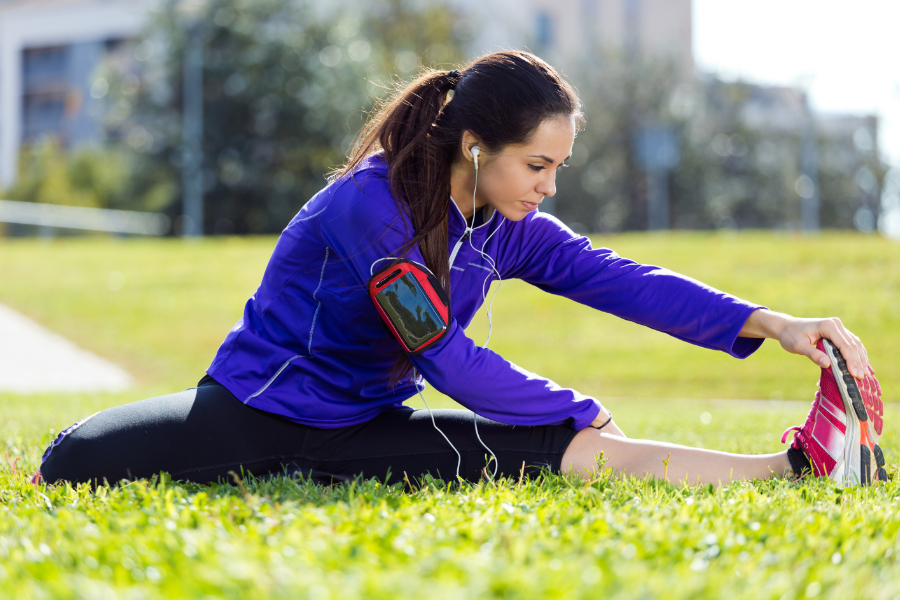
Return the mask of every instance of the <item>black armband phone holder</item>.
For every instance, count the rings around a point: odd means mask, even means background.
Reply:
[[[415,354],[431,347],[447,333],[450,321],[449,299],[434,275],[426,267],[405,259],[398,259],[386,268],[373,275],[367,285],[370,296],[383,321],[407,353]]]

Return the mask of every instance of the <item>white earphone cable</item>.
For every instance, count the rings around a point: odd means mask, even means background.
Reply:
[[[436,424],[433,413],[426,401],[422,392],[422,387],[420,387],[417,381],[417,371],[413,368],[413,380],[420,398],[428,410],[434,428],[441,434],[457,455],[458,459],[456,473],[457,480],[461,479],[460,473],[461,463],[461,455],[446,435]]]
[[[490,340],[492,329],[492,305],[502,281],[494,260],[484,250],[488,242],[499,229],[503,222],[488,236],[480,249],[476,248],[472,241],[472,235],[474,231],[476,198],[478,178],[478,157],[481,148],[474,147],[473,152],[475,167],[475,185],[473,191],[473,212],[471,224],[466,219],[466,229],[464,235],[468,234],[469,246],[487,261],[493,274],[497,275],[498,285],[492,294],[489,304],[487,301],[485,284],[489,282],[489,277],[482,283],[482,295],[486,308],[489,329],[487,338],[482,347],[486,348]],[[413,381],[418,394],[429,413],[433,426],[447,442],[457,455],[456,478],[460,481],[461,454],[449,439],[447,435],[438,427],[432,410],[425,399],[418,381],[418,372],[413,368]],[[477,415],[473,413],[473,422],[477,439],[490,455],[494,462],[493,476],[496,480],[498,472],[499,462],[495,454],[481,438],[477,425]],[[381,261],[398,259],[400,257],[385,257],[375,261],[370,267],[370,276],[374,271],[375,265]]]
[[[472,245],[471,236],[469,241],[472,248],[477,252],[488,262],[492,272],[497,278],[498,284],[491,296],[490,302],[487,301],[486,293],[489,288],[489,276],[482,282],[482,289],[483,303],[485,304],[489,330],[485,341],[482,346],[483,348],[487,347],[492,335],[492,304],[502,284],[502,279],[496,267],[495,261],[484,250],[489,240],[499,229],[505,220],[501,214],[501,221],[497,228],[487,237],[480,250]]]
[[[469,244],[471,248],[477,252],[488,261],[492,271],[497,275],[498,282],[502,281],[496,267],[494,260],[484,252],[484,248],[490,238],[500,227],[490,234],[483,245],[481,250],[477,249],[473,243],[471,234],[474,230],[474,226],[476,213],[476,198],[478,179],[478,160],[480,153],[480,148],[476,146],[472,149],[475,171],[475,178],[473,190],[473,212],[471,225],[467,225],[467,231],[469,234]],[[473,422],[477,438],[482,446],[485,448],[494,460],[494,466],[493,475],[496,480],[498,470],[499,462],[495,454],[486,444],[481,438],[477,426],[477,416],[473,411]],[[487,338],[482,348],[486,348],[491,336],[492,328],[492,318],[491,309],[493,300],[500,286],[500,282],[492,296],[490,305],[486,307],[488,320],[489,330]],[[486,289],[482,283],[483,300],[486,304]]]

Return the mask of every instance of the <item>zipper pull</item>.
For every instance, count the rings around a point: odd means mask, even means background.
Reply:
[[[453,267],[459,251],[462,247],[464,242],[470,237],[472,230],[471,228],[467,228],[464,232],[463,236],[457,241],[451,253],[449,263],[451,270]]]

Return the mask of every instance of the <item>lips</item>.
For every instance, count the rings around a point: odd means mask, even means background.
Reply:
[[[537,203],[522,201],[523,206],[524,205],[527,210],[532,211],[537,210],[540,204],[539,202]]]

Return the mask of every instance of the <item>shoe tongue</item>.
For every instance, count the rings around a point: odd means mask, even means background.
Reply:
[[[823,369],[823,375],[820,382],[820,388],[816,396],[823,396],[832,404],[843,409],[843,403],[837,383],[831,371]]]

